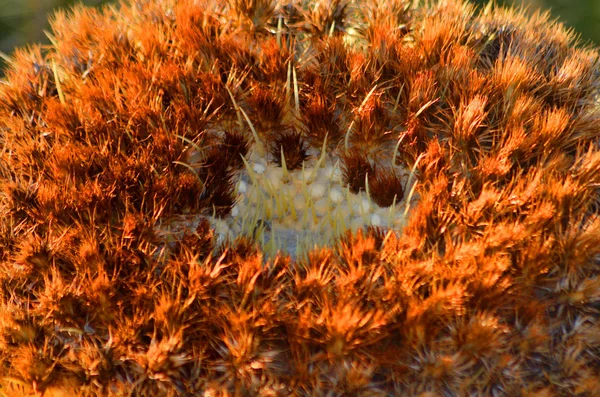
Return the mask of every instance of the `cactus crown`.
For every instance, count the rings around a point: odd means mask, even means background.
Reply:
[[[581,46],[575,35],[543,14],[532,15],[491,5],[481,10],[460,0],[418,3],[411,1],[130,0],[100,11],[81,7],[54,15],[52,46],[16,50],[0,90],[0,391],[8,395],[75,393],[79,395],[512,395],[597,395],[600,270],[600,149],[599,62],[597,49]]]

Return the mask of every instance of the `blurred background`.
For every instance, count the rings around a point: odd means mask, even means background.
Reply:
[[[581,39],[585,42],[591,42],[597,46],[600,45],[600,0],[497,0],[498,4],[523,6],[532,11],[540,9],[545,10],[550,10],[553,17],[571,27],[581,35]],[[490,0],[470,0],[481,5],[487,4]]]
[[[58,8],[67,9],[73,5],[79,3],[97,7],[110,2],[115,3],[117,1],[101,0],[85,0],[81,1],[69,0],[0,0],[0,52],[10,55],[14,48],[25,45],[29,43],[50,43],[43,31],[48,31],[50,27],[48,20],[49,16]],[[5,63],[4,59],[0,57],[0,76],[2,76]]]
[[[10,54],[15,47],[30,43],[48,42],[43,30],[49,30],[48,17],[58,7],[66,8],[74,4],[75,0],[0,0],[0,52]],[[600,0],[496,0],[502,4],[510,4],[523,5],[532,10],[541,9],[551,9],[552,15],[575,29],[584,41],[600,44]],[[112,1],[106,0],[84,0],[79,2],[91,6],[99,6]],[[472,0],[479,4],[487,4],[489,0]],[[0,76],[4,67],[4,61],[0,59]]]

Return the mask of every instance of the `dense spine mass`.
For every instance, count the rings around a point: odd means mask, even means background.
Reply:
[[[529,16],[492,5],[481,10],[460,0],[425,2],[408,1],[125,0],[118,6],[99,11],[81,7],[54,16],[52,46],[16,50],[0,89],[0,395],[160,396],[417,395],[467,396],[600,395],[600,147],[600,65],[597,49],[579,44],[573,33],[542,15]],[[217,244],[218,231],[207,219],[225,220],[236,214],[236,180],[254,153],[261,152],[285,177],[322,153],[340,158],[341,180],[350,195],[368,193],[375,204],[395,211],[402,200],[403,229],[369,227],[349,233],[296,259],[285,252],[268,256],[254,238],[267,230],[262,219],[254,219],[245,236]],[[187,218],[202,219],[189,227]]]

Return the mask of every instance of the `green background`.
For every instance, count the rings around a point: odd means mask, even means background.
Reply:
[[[56,7],[68,7],[76,2],[72,0],[0,0],[0,51],[10,54],[13,48],[29,43],[47,42],[43,31],[49,29],[48,16]],[[533,10],[539,8],[551,10],[553,16],[563,21],[580,33],[583,40],[600,44],[600,0],[498,0],[504,4],[523,4]],[[98,6],[108,2],[107,0],[83,0],[84,5]],[[486,4],[489,0],[475,0],[480,4]]]
[[[497,0],[500,4],[524,6],[531,10],[535,10],[539,9],[546,10],[550,10],[553,17],[559,20],[572,28],[581,35],[582,40],[586,42],[592,42],[596,45],[600,45],[600,0]],[[487,4],[489,0],[476,0],[475,2],[479,4]]]
[[[10,54],[14,48],[25,45],[29,43],[50,43],[43,32],[50,30],[48,19],[55,9],[60,8],[68,8],[74,4],[81,3],[92,6],[97,6],[116,1],[100,0],[86,0],[82,1],[66,0],[0,0],[0,52]],[[0,59],[0,67],[4,69],[4,61]],[[0,75],[3,74],[0,68]]]

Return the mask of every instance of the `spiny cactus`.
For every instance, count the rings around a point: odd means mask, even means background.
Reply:
[[[597,49],[581,46],[573,33],[540,13],[526,18],[522,12],[490,6],[480,10],[460,0],[419,3],[410,1],[131,0],[101,11],[81,7],[54,15],[52,46],[16,50],[0,90],[0,213],[0,393],[4,395],[85,396],[313,396],[465,396],[600,395],[600,237],[599,62]]]

